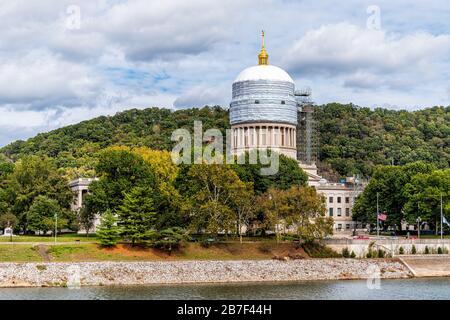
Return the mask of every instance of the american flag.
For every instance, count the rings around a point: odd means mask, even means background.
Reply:
[[[378,219],[382,221],[386,221],[387,217],[387,215],[384,211],[383,213],[381,213],[378,215]]]

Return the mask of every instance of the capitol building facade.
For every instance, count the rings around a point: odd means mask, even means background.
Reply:
[[[362,191],[362,187],[358,182],[357,178],[351,177],[339,182],[330,182],[320,176],[315,162],[308,158],[299,159],[299,148],[304,149],[308,142],[302,141],[297,141],[298,131],[305,128],[300,126],[299,115],[307,108],[311,109],[302,102],[301,95],[296,90],[294,81],[288,73],[279,67],[269,65],[269,56],[265,48],[263,31],[262,36],[262,47],[258,57],[258,65],[246,68],[236,78],[232,86],[232,99],[229,110],[232,135],[231,143],[233,155],[240,155],[253,149],[265,150],[270,149],[298,161],[299,165],[308,175],[308,184],[316,188],[318,192],[325,196],[327,207],[327,215],[333,218],[335,231],[350,233],[355,227],[355,223],[352,218],[352,210],[355,199]]]

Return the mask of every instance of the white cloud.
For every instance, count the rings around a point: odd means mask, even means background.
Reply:
[[[174,107],[178,108],[182,108],[201,107],[207,105],[211,106],[218,105],[227,106],[227,102],[229,98],[229,87],[226,85],[211,87],[210,85],[202,84],[203,85],[196,86],[190,89],[177,98],[174,102]]]
[[[34,51],[13,60],[4,60],[0,65],[0,104],[16,104],[18,108],[34,108],[38,109],[49,108],[60,105],[79,105],[87,101],[94,99],[98,90],[100,85],[100,81],[98,77],[92,74],[88,67],[81,64],[76,64],[62,60],[50,53],[43,51]]]
[[[86,0],[0,0],[0,124],[0,146],[16,138],[25,138],[37,132],[134,107],[162,106],[170,108],[220,104],[227,106],[231,97],[231,82],[241,70],[255,63],[260,44],[259,30],[266,29],[266,46],[270,55],[270,62],[288,70],[297,81],[298,88],[309,84],[318,103],[337,102],[353,102],[364,106],[384,105],[413,108],[449,103],[450,61],[449,57],[450,35],[449,7],[444,0],[434,0],[421,3],[380,0],[382,32],[366,30],[367,8],[373,2],[351,0],[338,4],[330,0],[320,1],[263,0],[256,3],[249,0],[212,1],[206,0],[183,1],[103,0],[94,1]],[[66,9],[73,4],[78,5],[81,13],[80,29],[74,30],[65,27],[69,14]]]
[[[335,25],[324,25],[317,29],[309,31],[300,40],[296,41],[288,51],[284,59],[287,67],[295,73],[308,74],[323,73],[332,75],[355,72],[359,72],[363,70],[375,73],[393,73],[407,71],[424,70],[435,67],[435,59],[446,56],[450,51],[450,35],[441,35],[435,36],[428,33],[420,32],[402,36],[384,31],[371,30],[347,23],[340,23]]]

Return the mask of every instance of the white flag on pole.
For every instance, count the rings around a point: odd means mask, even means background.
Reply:
[[[444,223],[448,226],[450,226],[450,224],[443,215],[443,223]]]

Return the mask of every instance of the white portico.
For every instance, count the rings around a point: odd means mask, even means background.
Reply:
[[[77,211],[83,207],[83,205],[85,197],[88,193],[89,189],[89,185],[94,181],[99,180],[96,178],[80,178],[78,179],[72,180],[69,184],[69,185],[71,189],[74,193],[75,194],[74,201],[72,205],[72,209],[73,211]]]

